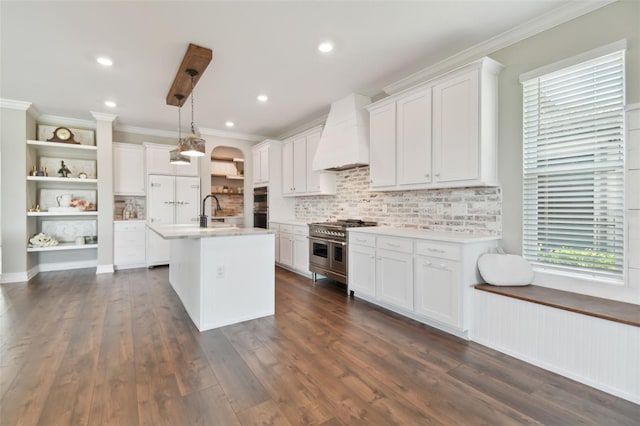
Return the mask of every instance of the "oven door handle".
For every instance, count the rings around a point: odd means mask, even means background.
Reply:
[[[325,239],[314,237],[307,237],[309,240],[324,243],[329,243],[338,245],[345,246],[348,244],[345,242],[333,240]]]

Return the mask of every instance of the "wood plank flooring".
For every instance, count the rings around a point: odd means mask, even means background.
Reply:
[[[314,287],[310,280],[280,269],[276,273],[276,315],[202,333],[196,330],[168,282],[168,269],[164,267],[95,275],[95,269],[41,273],[29,283],[0,285],[0,425],[299,425],[306,424],[329,425],[421,425],[425,424],[492,425],[535,424],[562,425],[587,424],[610,425],[638,425],[640,406],[630,403],[490,350],[404,318],[347,295],[337,284],[321,281]]]

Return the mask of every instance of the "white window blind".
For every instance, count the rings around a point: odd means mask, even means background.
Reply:
[[[532,263],[552,269],[606,278],[618,281],[622,279],[624,264],[624,51],[622,50],[551,73],[523,81],[523,255]]]

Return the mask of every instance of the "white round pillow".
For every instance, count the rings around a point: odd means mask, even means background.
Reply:
[[[533,280],[534,274],[532,267],[522,256],[509,254],[489,253],[480,256],[477,263],[481,275],[488,284],[499,286],[522,286],[530,284]]]

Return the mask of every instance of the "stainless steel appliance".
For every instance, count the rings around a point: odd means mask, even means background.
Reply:
[[[254,194],[253,198],[254,206],[254,227],[268,229],[268,189],[265,185],[265,187],[260,187],[254,188]]]
[[[312,273],[313,281],[316,282],[317,273],[342,283],[348,284],[348,252],[347,247],[348,243],[347,234],[347,229],[353,227],[372,226],[376,226],[377,222],[365,222],[361,220],[348,219],[334,222],[329,222],[313,223],[309,224],[309,269]]]

